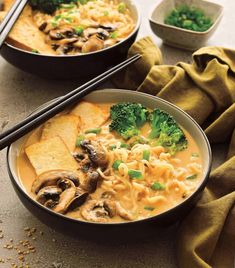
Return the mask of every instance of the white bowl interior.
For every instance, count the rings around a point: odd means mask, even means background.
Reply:
[[[157,107],[165,111],[174,116],[175,120],[186,130],[187,130],[199,146],[201,155],[203,160],[203,178],[207,175],[210,164],[210,148],[207,139],[205,135],[199,126],[191,117],[181,110],[175,106],[161,99],[147,94],[141,93],[134,91],[114,89],[107,89],[105,90],[101,90],[95,91],[86,96],[84,99],[94,102],[122,102],[127,101],[134,102],[138,102],[142,104],[151,109],[153,109]],[[11,171],[15,179],[22,189],[26,192],[20,180],[18,175],[17,164],[17,158],[23,145],[29,134],[14,142],[10,147],[8,156],[9,166]]]

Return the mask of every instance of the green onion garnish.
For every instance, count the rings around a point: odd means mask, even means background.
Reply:
[[[89,129],[85,131],[85,135],[86,134],[92,133],[97,134],[101,133],[101,128],[92,128],[94,129]]]
[[[191,175],[187,177],[186,176],[186,180],[192,180],[197,178],[197,174],[192,174],[194,175]]]
[[[117,31],[115,31],[111,33],[109,37],[113,39],[116,39],[118,36]]]
[[[78,27],[74,27],[74,29],[77,35],[81,35],[83,33],[84,29],[82,26],[76,26]]]
[[[121,143],[120,148],[125,148],[129,149],[130,147],[130,145],[125,143]]]
[[[103,15],[104,13],[104,16],[108,16],[109,14],[109,12],[108,11],[104,11]]]
[[[197,153],[192,153],[191,156],[195,157],[199,157],[199,154]]]
[[[155,208],[154,207],[146,206],[145,205],[144,209],[149,211],[153,211]]]
[[[144,150],[143,153],[143,159],[149,161],[150,157],[150,151],[148,150]]]
[[[137,170],[130,170],[129,169],[128,174],[131,179],[143,179],[143,176],[141,172]]]
[[[121,2],[118,6],[118,11],[121,13],[125,13],[126,11],[126,7],[125,3]]]
[[[110,145],[109,148],[111,150],[113,150],[117,148],[117,146],[113,144],[114,145]]]
[[[120,160],[115,160],[112,166],[114,168],[112,169],[118,170],[119,167],[121,163],[124,163]]]
[[[85,139],[85,136],[83,135],[81,135],[77,137],[76,143],[76,147],[77,147],[81,146],[81,142]]]
[[[151,189],[155,191],[160,190],[165,190],[165,185],[159,182],[155,182],[151,185]]]

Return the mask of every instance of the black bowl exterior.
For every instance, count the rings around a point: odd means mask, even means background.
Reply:
[[[117,64],[126,58],[129,47],[133,44],[135,40],[138,33],[139,28],[138,26],[131,35],[121,42],[109,48],[92,53],[85,54],[74,56],[52,56],[42,55],[28,52],[14,47],[8,44],[4,44],[1,50],[1,54],[3,58],[11,64],[20,69],[26,72],[40,76],[45,78],[56,79],[85,79],[93,77],[103,72],[113,65]]]

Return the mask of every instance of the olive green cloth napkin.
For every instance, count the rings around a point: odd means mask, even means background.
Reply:
[[[218,47],[209,47],[201,48],[193,54],[192,64],[181,62],[173,66],[163,65],[161,52],[148,36],[137,42],[129,49],[128,57],[138,52],[142,55],[141,59],[115,78],[113,82],[117,87],[136,90],[158,96],[175,104],[191,115],[197,122],[203,126],[211,143],[225,143],[230,144],[227,160],[220,166],[211,172],[208,184],[196,206],[180,225],[177,246],[178,266],[184,268],[197,268],[201,267],[234,268],[235,242],[235,50]]]

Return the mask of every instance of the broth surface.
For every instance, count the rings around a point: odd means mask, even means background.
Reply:
[[[103,194],[109,192],[114,192],[115,196],[114,200],[129,214],[126,217],[119,214],[113,216],[106,221],[110,222],[119,222],[142,219],[159,214],[179,204],[195,191],[202,179],[202,161],[199,148],[188,132],[184,130],[188,143],[187,149],[177,153],[173,156],[166,152],[162,146],[151,146],[144,144],[136,144],[130,149],[120,147],[122,143],[128,143],[115,134],[108,131],[110,121],[108,118],[101,126],[101,133],[98,134],[92,133],[85,134],[85,139],[100,141],[107,151],[109,158],[109,162],[106,172],[99,170],[102,179],[94,193],[90,193],[90,200],[100,200]],[[31,190],[32,185],[37,176],[34,169],[25,152],[25,148],[40,141],[43,129],[41,126],[29,136],[18,157],[18,172],[22,183],[26,191],[31,197],[35,198],[36,196]],[[125,174],[126,165],[128,169],[141,170],[144,179],[132,179]],[[67,216],[78,219],[85,220],[81,213],[82,208],[86,205],[87,201],[78,209],[66,213]],[[141,136],[147,138],[151,129],[149,123],[146,123],[141,129]],[[108,113],[112,104],[102,103],[104,104],[96,104],[104,113]],[[149,161],[144,161],[142,158],[143,148],[151,153]],[[114,170],[113,165],[117,159],[123,160],[123,166],[119,166],[118,170]],[[110,150],[110,146],[115,142],[117,148]],[[75,152],[80,152],[80,148],[75,148]]]

